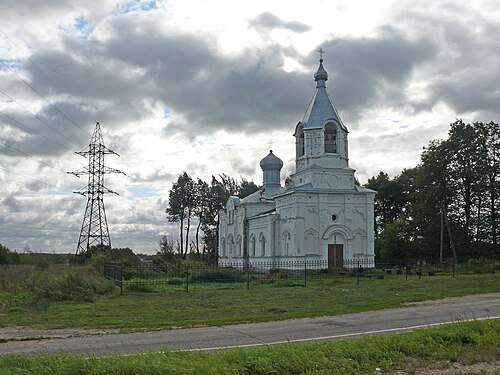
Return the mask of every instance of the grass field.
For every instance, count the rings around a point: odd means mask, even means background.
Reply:
[[[427,374],[433,369],[443,369],[477,363],[481,363],[480,369],[486,367],[495,370],[500,358],[500,320],[457,323],[437,328],[421,330],[415,332],[381,337],[368,337],[330,342],[322,342],[306,344],[289,344],[271,347],[220,351],[210,353],[169,351],[122,356],[87,357],[79,355],[52,355],[26,356],[12,355],[0,356],[0,373],[17,374],[178,374],[361,374],[390,373],[402,369],[407,373],[413,373],[417,370]]]
[[[268,321],[304,317],[331,315],[395,307],[411,302],[480,293],[500,292],[499,275],[490,274],[446,276],[425,277],[420,280],[415,277],[407,281],[403,278],[385,279],[361,279],[358,285],[356,278],[347,278],[343,281],[321,281],[308,283],[308,287],[298,286],[264,286],[254,289],[229,289],[221,290],[205,289],[200,286],[188,293],[180,290],[151,293],[128,292],[123,295],[116,293],[95,298],[92,302],[68,301],[34,304],[23,294],[0,292],[0,326],[16,325],[43,328],[68,328],[72,327],[95,328],[118,328],[127,331],[137,329],[168,329],[172,327],[185,327],[203,325],[219,325],[245,322]]]

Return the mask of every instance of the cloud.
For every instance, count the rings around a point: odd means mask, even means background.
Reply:
[[[250,26],[254,27],[258,29],[271,30],[276,28],[285,29],[292,31],[296,33],[303,33],[311,30],[311,27],[303,23],[296,21],[285,21],[279,18],[275,15],[269,12],[265,12],[261,14],[251,22],[250,21]]]
[[[62,251],[74,251],[86,200],[71,193],[85,186],[88,181],[62,173],[84,167],[88,161],[73,153],[87,146],[96,121],[102,122],[105,144],[123,157],[106,159],[106,165],[124,170],[130,177],[106,176],[106,185],[123,196],[105,198],[113,245],[152,252],[162,233],[177,236],[178,226],[166,222],[164,214],[169,187],[183,169],[196,179],[226,173],[236,178],[247,177],[261,183],[259,160],[268,153],[267,141],[272,139],[274,152],[285,161],[282,179],[294,169],[294,126],[301,118],[315,90],[314,73],[318,65],[317,47],[325,48],[324,65],[329,74],[327,89],[350,132],[350,161],[364,181],[381,169],[395,174],[403,168],[415,166],[422,148],[432,138],[446,136],[447,126],[457,117],[498,122],[500,94],[495,84],[499,79],[500,52],[497,47],[500,32],[495,2],[486,2],[477,7],[464,2],[443,3],[431,1],[390,3],[367,18],[351,4],[339,13],[338,7],[321,2],[325,12],[317,13],[319,2],[284,8],[250,2],[237,6],[227,3],[225,14],[197,15],[198,6],[186,7],[185,2],[119,1],[108,0],[87,2],[38,0],[0,3],[0,10],[10,41],[0,34],[0,44],[7,64],[56,106],[52,107],[0,63],[1,89],[49,124],[51,129],[0,94],[0,141],[58,169],[51,168],[0,145],[0,166],[17,174],[0,169],[0,242],[21,250],[28,240],[34,248]],[[331,22],[331,15],[354,18]]]

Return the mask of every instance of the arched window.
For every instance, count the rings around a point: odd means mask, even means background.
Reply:
[[[324,130],[324,147],[325,153],[337,153],[337,134],[336,127],[333,123],[329,123],[325,125]]]
[[[237,241],[237,246],[236,255],[234,256],[241,257],[242,255],[242,241],[241,236],[238,236]]]
[[[288,231],[284,231],[282,235],[282,251],[283,255],[287,256],[292,254],[289,254],[289,247],[291,236],[289,232]]]
[[[297,157],[299,157],[303,156],[305,152],[304,137],[304,133],[303,126],[301,125],[297,128],[296,139],[296,144],[297,150],[296,148]]]
[[[234,241],[232,235],[229,235],[227,240],[228,252],[228,256],[231,257],[234,255]]]
[[[266,241],[264,235],[261,233],[259,237],[259,239],[261,246],[261,255],[262,257],[266,256]]]
[[[251,256],[255,256],[256,254],[256,239],[254,235],[252,235],[250,239],[250,252]]]
[[[222,239],[221,244],[221,257],[225,257],[226,255],[226,248],[224,239]]]

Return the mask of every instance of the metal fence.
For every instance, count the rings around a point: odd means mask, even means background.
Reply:
[[[413,278],[431,277],[438,275],[447,275],[454,278],[457,274],[478,273],[495,273],[498,266],[494,260],[488,259],[465,260],[460,262],[448,261],[442,263],[436,260],[401,259],[397,260],[376,262],[372,259],[344,260],[342,267],[334,267],[325,260],[276,261],[262,262],[238,262],[221,266],[198,263],[149,263],[136,266],[128,266],[106,263],[104,267],[104,277],[113,280],[120,286],[121,290],[148,291],[175,289],[188,291],[195,287],[228,288],[247,288],[270,285],[289,286],[307,286],[309,282],[325,281],[342,282],[347,278],[356,278],[358,284],[363,279],[378,279],[403,277],[407,280]]]

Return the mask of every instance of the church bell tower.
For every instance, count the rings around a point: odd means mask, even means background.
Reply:
[[[349,168],[348,153],[348,132],[326,90],[327,73],[323,66],[322,56],[319,61],[319,66],[314,76],[316,83],[316,90],[302,119],[296,126],[294,135],[296,147],[296,172],[292,177],[294,187],[307,184],[311,184],[316,187],[354,189],[354,170]]]

